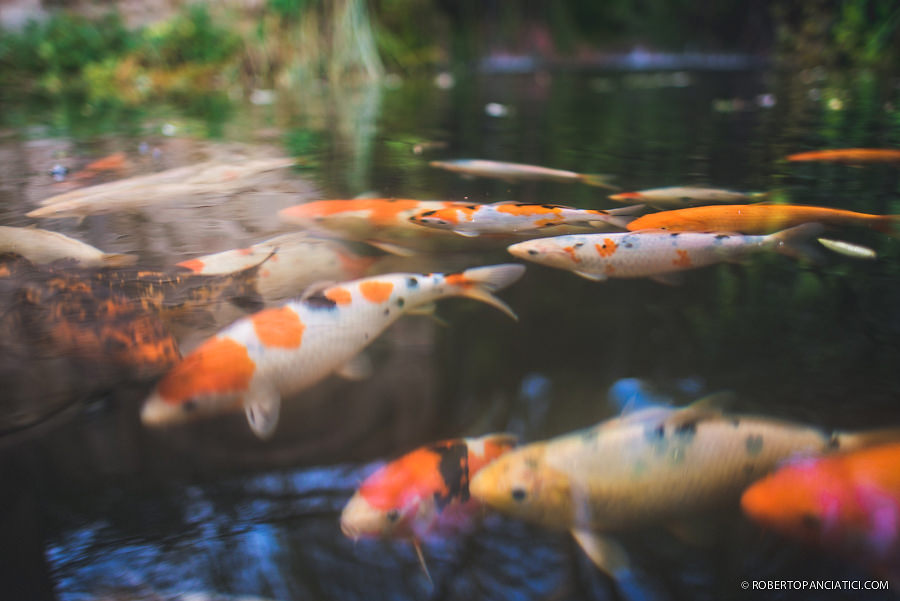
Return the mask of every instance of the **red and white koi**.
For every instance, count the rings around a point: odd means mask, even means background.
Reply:
[[[373,537],[418,540],[434,536],[450,535],[467,530],[476,523],[480,515],[481,504],[469,496],[469,481],[480,469],[515,446],[517,441],[514,435],[500,433],[474,438],[462,438],[446,440],[426,445],[408,453],[388,463],[366,478],[344,508],[341,515],[341,530],[349,538]]]
[[[799,242],[822,232],[820,224],[805,224],[766,236],[757,236],[721,233],[704,233],[688,232],[674,233],[652,230],[628,233],[592,234],[570,235],[530,240],[509,246],[508,251],[517,257],[552,267],[569,270],[582,277],[596,281],[603,281],[609,278],[632,278],[649,277],[665,283],[672,283],[670,274],[722,262],[739,260],[754,252],[772,250],[791,256],[806,254]]]
[[[631,219],[622,215],[630,215],[641,206],[609,210],[580,209],[558,205],[509,202],[499,202],[491,204],[475,204],[423,211],[410,217],[410,221],[423,226],[452,231],[462,236],[473,237],[486,234],[505,235],[537,234],[541,235],[560,234],[570,230],[581,231],[609,226],[623,230]]]
[[[422,228],[410,221],[411,216],[424,212],[458,206],[472,206],[464,202],[387,198],[359,198],[344,200],[321,200],[288,207],[279,211],[278,216],[282,221],[308,229],[322,229],[349,239],[363,241],[393,254],[406,255],[412,254],[408,247],[424,240],[432,242],[434,238],[449,237],[449,233],[434,229]]]
[[[458,173],[467,176],[475,176],[495,178],[509,181],[524,180],[546,180],[562,182],[580,182],[588,185],[595,186],[616,190],[617,187],[609,183],[611,176],[599,174],[584,174],[571,171],[525,164],[478,159],[459,159],[447,161],[430,161],[430,166]]]
[[[473,268],[453,274],[394,273],[337,284],[320,290],[306,297],[264,310],[237,321],[201,345],[176,365],[159,383],[142,408],[141,417],[146,425],[161,425],[243,409],[253,432],[262,439],[271,436],[277,424],[282,398],[296,394],[345,366],[384,330],[406,312],[441,298],[456,296],[472,298],[489,304],[516,318],[511,309],[492,293],[509,285],[521,277],[525,267],[515,263]]]
[[[295,232],[274,237],[247,248],[230,250],[182,261],[178,265],[196,273],[209,274],[225,274],[237,272],[265,261],[257,275],[257,290],[265,301],[276,301],[297,296],[307,287],[317,282],[330,281],[344,281],[359,278],[366,274],[379,258],[357,254],[340,242],[312,237],[304,232]]]

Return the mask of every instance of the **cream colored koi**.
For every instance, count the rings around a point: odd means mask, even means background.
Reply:
[[[62,260],[69,260],[75,265],[83,267],[119,267],[133,265],[136,261],[137,255],[106,253],[92,246],[58,232],[35,228],[0,226],[0,252],[10,252],[18,254],[36,264],[46,264]]]

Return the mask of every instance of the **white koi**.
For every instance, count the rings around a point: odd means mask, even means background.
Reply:
[[[136,261],[137,255],[106,253],[92,246],[58,232],[28,227],[0,226],[0,252],[11,252],[21,255],[33,263],[46,264],[61,260],[69,260],[80,267],[119,267],[133,265]]]
[[[237,321],[203,344],[177,364],[159,383],[142,408],[141,417],[146,425],[161,425],[243,409],[253,432],[262,439],[271,436],[277,424],[282,398],[304,390],[346,365],[384,330],[406,312],[445,297],[459,296],[480,300],[516,317],[511,309],[492,293],[516,281],[524,271],[524,265],[504,264],[469,269],[455,274],[431,274],[395,273],[352,281],[324,288],[304,298],[262,311]]]
[[[459,159],[447,161],[430,161],[430,166],[462,174],[466,176],[475,176],[496,178],[509,181],[522,180],[546,180],[562,182],[580,182],[588,185],[601,187],[614,190],[619,189],[608,182],[611,176],[598,174],[584,174],[571,171],[526,164],[478,159]]]
[[[701,204],[718,203],[744,203],[766,199],[767,193],[748,193],[722,189],[698,187],[686,187],[676,186],[651,189],[639,191],[618,193],[609,196],[610,199],[622,202],[639,203],[645,203],[656,208],[676,208]]]

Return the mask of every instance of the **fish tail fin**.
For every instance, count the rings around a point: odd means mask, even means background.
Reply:
[[[896,238],[900,238],[900,215],[884,215],[877,218],[872,227],[876,231]]]
[[[819,263],[823,262],[822,253],[810,243],[811,239],[821,234],[824,230],[824,225],[817,223],[804,223],[767,236],[767,240],[775,251],[795,259],[807,260],[813,263]]]
[[[513,320],[519,320],[512,309],[503,301],[497,297],[493,293],[508,286],[520,278],[525,270],[525,265],[508,263],[467,269],[459,273],[446,276],[445,282],[457,287],[456,295],[474,299],[490,305],[509,315]]]
[[[636,204],[624,207],[599,211],[602,215],[600,219],[593,220],[589,220],[588,223],[591,227],[601,228],[607,225],[611,225],[624,230],[630,222],[637,218],[637,214],[647,205],[643,204]]]
[[[888,427],[862,431],[860,432],[847,432],[837,431],[832,434],[830,445],[834,450],[847,451],[857,450],[880,445],[900,442],[900,427]]]
[[[123,267],[135,265],[138,259],[137,255],[118,253],[105,253],[101,260],[104,266],[109,267]]]
[[[579,179],[581,182],[587,185],[599,187],[611,190],[620,190],[620,187],[610,183],[610,179],[614,178],[614,175],[602,174],[580,174]]]
[[[418,540],[413,539],[412,543],[414,547],[421,567],[430,585],[433,587],[434,584],[429,572],[425,558]]]

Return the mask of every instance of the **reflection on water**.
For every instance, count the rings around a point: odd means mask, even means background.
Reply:
[[[643,280],[596,283],[535,265],[502,296],[520,315],[517,324],[475,301],[443,300],[437,311],[448,327],[414,315],[400,320],[371,346],[376,373],[360,383],[331,378],[285,403],[275,438],[257,441],[237,414],[164,430],[142,428],[137,412],[149,385],[133,382],[75,395],[70,411],[40,410],[43,394],[35,394],[32,410],[54,418],[6,439],[0,450],[2,527],[25,544],[2,551],[5,582],[16,582],[27,599],[168,599],[179,592],[274,598],[606,599],[618,594],[565,535],[493,515],[470,537],[426,544],[424,550],[435,586],[429,586],[410,544],[348,540],[340,532],[339,510],[374,466],[431,440],[507,430],[533,441],[577,429],[614,414],[606,392],[624,378],[641,378],[643,401],[684,403],[710,391],[733,390],[741,412],[776,415],[831,428],[853,429],[896,424],[900,343],[900,264],[895,240],[870,231],[845,230],[844,238],[875,247],[881,258],[871,264],[832,257],[825,266],[809,266],[775,255],[689,273],[683,286],[667,287]],[[40,222],[110,252],[137,253],[144,268],[166,268],[204,254],[251,245],[291,230],[276,218],[277,211],[305,200],[351,197],[371,191],[397,197],[491,202],[510,199],[608,209],[604,191],[580,185],[465,179],[427,167],[428,160],[467,157],[513,161],[613,175],[625,190],[698,184],[740,190],[775,190],[781,199],[878,213],[899,213],[898,172],[893,166],[790,165],[780,159],[791,152],[831,146],[898,146],[896,85],[864,78],[808,82],[772,73],[690,74],[683,86],[631,85],[619,75],[589,76],[519,75],[461,78],[447,91],[413,80],[396,89],[363,92],[343,105],[303,108],[303,99],[279,97],[273,105],[235,111],[234,124],[225,127],[228,143],[162,135],[159,120],[122,135],[48,138],[25,127],[0,138],[0,222],[27,226],[26,213],[73,182],[55,182],[49,171],[59,162],[75,173],[96,159],[122,151],[129,161],[122,172],[93,174],[91,183],[173,168],[235,153],[300,154],[305,170],[280,173],[226,199],[175,199],[155,209]],[[760,532],[728,510],[713,546],[690,545],[657,528],[637,531],[622,539],[643,578],[635,598],[753,598],[739,589],[740,580],[774,578],[868,578],[864,570]],[[377,269],[431,271],[511,260],[501,249],[475,252],[386,258]],[[26,375],[79,385],[78,375],[46,365]],[[716,111],[716,101],[744,98],[745,111]],[[491,116],[483,108],[493,101],[509,108],[505,116]],[[193,345],[216,326],[208,323],[202,334],[180,340]],[[773,94],[774,103],[755,103],[759,94]]]

